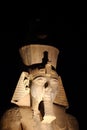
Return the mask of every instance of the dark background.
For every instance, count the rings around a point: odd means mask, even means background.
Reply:
[[[59,75],[61,75],[64,87],[66,92],[70,107],[67,111],[76,117],[82,130],[84,123],[82,123],[83,121],[83,109],[85,104],[83,103],[85,99],[83,95],[85,95],[85,87],[87,87],[83,85],[84,81],[81,85],[81,82],[85,80],[84,72],[86,73],[85,68],[84,70],[85,65],[84,61],[86,61],[85,54],[86,56],[85,49],[86,50],[85,46],[87,42],[86,34],[87,32],[87,24],[80,24],[79,19],[74,15],[70,15],[65,12],[64,11],[62,15],[55,7],[53,8],[36,8],[28,9],[24,12],[22,9],[16,12],[16,9],[10,11],[6,10],[4,14],[1,12],[2,17],[1,15],[0,32],[0,116],[1,116],[3,112],[11,106],[10,101],[12,97],[15,88],[20,75],[23,70],[23,67],[21,59],[19,53],[19,48],[24,45],[27,44],[33,43],[46,44],[51,45],[57,47],[60,51],[59,58],[58,56],[57,71]],[[48,38],[44,39],[40,39],[36,36],[40,34],[46,34]]]

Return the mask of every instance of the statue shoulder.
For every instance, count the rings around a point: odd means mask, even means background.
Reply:
[[[21,119],[21,115],[19,107],[14,107],[12,108],[11,108],[5,111],[2,116],[1,119],[1,121],[8,121],[6,120],[11,121],[9,120],[13,121],[17,121]]]
[[[20,111],[18,107],[13,107],[15,108],[11,108],[5,111],[2,116],[0,120],[0,130],[4,130],[7,129],[5,130],[9,129],[7,130],[11,129],[15,129],[15,130],[19,128],[21,128],[21,116]]]
[[[79,125],[78,121],[76,117],[70,114],[67,114],[67,116],[68,126],[70,130],[79,130]]]

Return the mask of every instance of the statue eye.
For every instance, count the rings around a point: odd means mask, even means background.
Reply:
[[[38,77],[34,80],[40,81],[44,81],[46,79],[43,77]]]
[[[46,78],[44,77],[38,77],[36,78],[32,81],[35,81],[33,82],[39,85],[44,85],[42,84],[46,82]]]
[[[52,84],[58,84],[58,79],[54,78],[50,78],[52,79],[50,80]]]
[[[38,80],[43,80],[44,78],[43,77],[39,77],[39,78],[36,79]]]

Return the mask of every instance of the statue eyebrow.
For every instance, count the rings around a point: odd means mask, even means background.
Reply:
[[[44,76],[41,75],[34,77],[33,80],[39,77],[46,77]]]
[[[56,77],[50,77],[57,80],[59,79]]]
[[[34,80],[39,77],[47,77],[45,76],[39,75],[40,76],[36,76],[35,78],[32,79]],[[49,77],[57,80],[59,79],[56,77]]]

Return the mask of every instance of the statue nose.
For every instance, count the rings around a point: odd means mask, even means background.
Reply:
[[[45,88],[47,88],[49,84],[47,81],[44,85]]]

